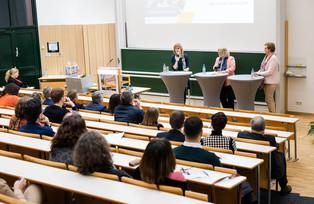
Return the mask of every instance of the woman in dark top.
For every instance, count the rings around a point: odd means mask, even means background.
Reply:
[[[159,110],[156,108],[150,107],[144,115],[144,118],[141,124],[147,126],[156,126],[159,130],[162,126],[163,128],[163,125],[158,123],[159,114]]]
[[[119,177],[123,176],[130,177],[126,172],[116,169],[114,165],[113,166],[113,161],[111,156],[110,149],[109,145],[105,138],[99,133],[94,131],[90,131],[83,134],[75,145],[73,157],[74,161],[74,165],[78,167],[78,172],[84,175],[88,175],[95,172],[99,172],[118,175]]]
[[[182,45],[180,43],[176,43],[173,48],[173,52],[174,54],[171,59],[171,67],[173,71],[189,71],[189,66],[190,66],[189,62],[189,58],[188,57],[184,52]],[[191,89],[190,88],[190,84],[188,81],[184,94],[184,104],[186,100],[187,90]]]
[[[74,113],[69,113],[65,116],[63,121],[58,129],[57,133],[52,140],[51,147],[50,156],[50,160],[69,164],[73,164],[72,153],[75,145],[78,140],[83,133],[87,132],[85,121],[78,113],[72,112]]]
[[[121,101],[120,98],[120,94],[112,94],[109,100],[109,104],[108,111],[109,113],[114,114],[114,111],[117,106],[120,105]]]
[[[150,142],[146,148],[144,153],[140,162],[140,166],[136,169],[133,175],[134,179],[142,180],[146,182],[155,184],[159,185],[168,185],[182,188],[183,190],[187,190],[187,184],[183,175],[181,172],[174,172],[176,164],[176,160],[172,150],[171,145],[169,141],[165,139],[157,139]]]
[[[18,80],[19,74],[19,70],[15,67],[16,68],[12,68],[8,70],[7,71],[5,75],[5,80],[7,83],[7,84],[11,83],[15,83],[16,85],[20,87],[24,87],[24,86],[23,82],[19,79]]]
[[[182,45],[180,43],[176,43],[173,48],[173,52],[174,54],[171,59],[171,67],[173,71],[188,71],[189,69],[189,59],[188,57],[184,52]]]

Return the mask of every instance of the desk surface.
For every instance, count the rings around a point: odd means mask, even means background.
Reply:
[[[50,147],[51,143],[50,141],[32,138],[28,138],[23,136],[18,136],[13,134],[7,133],[1,133],[0,138],[0,143],[3,143],[23,147],[29,148],[44,152],[50,152]],[[199,182],[204,184],[211,185],[215,182],[223,177],[228,176],[228,174],[222,174],[219,172],[212,171],[207,173],[214,176],[208,178],[204,173],[203,177],[199,177],[200,173],[199,172],[195,172],[189,177],[189,175],[184,175],[187,177],[196,181],[195,178]],[[229,161],[240,160],[232,163],[244,164],[248,166],[253,168],[257,165],[261,164],[264,161],[260,159],[255,159],[237,156],[233,157],[235,155],[230,155],[221,154],[220,156],[224,157],[223,160],[231,160]],[[118,156],[113,156],[115,165],[122,166],[127,168],[131,168],[128,162],[136,158],[131,156],[122,154],[112,153],[114,155],[120,155]],[[245,177],[240,177],[232,182],[228,182],[224,184],[219,184],[221,187],[229,189],[232,188],[245,180]],[[129,143],[131,146],[130,142],[134,144],[136,143],[139,146],[143,145],[144,150],[149,142],[137,140],[124,138],[121,140],[126,139],[121,143]],[[111,143],[110,136],[108,138],[108,142]],[[117,142],[112,142],[115,143]]]
[[[114,116],[109,115],[97,114],[80,111],[79,113],[84,117],[97,119],[102,120],[107,120],[114,121]],[[266,129],[265,132],[268,133],[273,134],[277,134],[279,138],[280,137],[284,138],[288,138],[292,137],[294,133],[292,132],[283,131]],[[250,127],[246,126],[228,125],[227,123],[226,128],[228,128],[233,129],[241,131],[250,131],[251,129]],[[171,128],[170,124],[169,123],[169,117],[159,117],[159,120],[162,125],[166,128]],[[12,109],[0,108],[0,114],[10,115],[14,115],[14,110]],[[204,126],[205,127],[209,127],[212,125],[208,122],[203,122]],[[204,132],[206,133],[210,133],[211,129],[210,128],[204,128]],[[278,144],[286,140],[284,140],[276,138]],[[225,133],[231,132],[235,132],[233,131],[229,131]],[[228,136],[230,135],[225,135]]]
[[[28,180],[63,189],[103,199],[125,203],[142,204],[148,203],[155,204],[165,203],[165,201],[169,203],[184,203],[188,204],[193,203],[208,203],[176,195],[128,184],[124,183],[91,176],[84,176],[74,172],[51,167],[16,159],[0,156],[0,163],[6,165],[0,165],[0,171],[1,173],[18,177],[23,177]]]
[[[256,116],[263,116],[266,120],[278,122],[289,123],[296,123],[299,119],[294,117],[290,117],[271,115],[255,113],[246,113],[244,112],[232,111],[216,110],[208,108],[202,108],[186,106],[179,106],[167,104],[161,104],[150,102],[143,102],[140,104],[144,107],[153,107],[161,109],[174,110],[179,110],[189,112],[200,113],[211,114],[211,115],[221,111],[222,112],[224,112],[227,116],[234,117],[248,118],[250,119]],[[22,94],[32,94],[33,92],[37,92],[39,91],[33,90],[34,91],[27,90],[23,90],[24,89],[20,90],[21,95]],[[85,96],[79,96],[79,100],[87,101],[89,102],[91,101],[91,97]],[[109,98],[104,98],[104,102],[107,103],[109,102]]]
[[[223,112],[227,115],[225,116],[236,117],[248,118],[250,119],[256,116],[263,116],[265,120],[288,123],[295,123],[299,120],[298,118],[281,116],[271,115],[262,114],[256,113],[249,113],[233,111],[216,110],[208,108],[202,108],[186,106],[179,106],[168,104],[162,104],[150,102],[141,102],[141,106],[144,107],[153,107],[161,109],[176,110],[180,110],[186,112],[202,113],[209,114],[214,114],[218,112]],[[78,96],[79,100],[87,101],[91,101],[91,97],[85,96]],[[104,103],[109,103],[109,99],[108,98],[104,98]]]

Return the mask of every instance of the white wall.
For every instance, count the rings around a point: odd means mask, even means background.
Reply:
[[[276,5],[279,0],[252,0],[254,3],[254,23],[230,24],[216,23],[218,24],[145,24],[145,15],[144,10],[145,0],[126,0],[126,16],[128,40],[129,47],[146,48],[170,49],[173,44],[177,42],[181,42],[186,50],[206,50],[215,51],[220,47],[227,47],[230,51],[259,52],[263,52],[263,44],[268,41],[276,41],[276,30],[278,26],[276,21],[277,9]]]
[[[115,0],[36,0],[37,8],[38,24],[41,25],[63,25],[86,24],[94,24],[115,23]]]
[[[301,112],[314,113],[314,36],[314,29],[313,25],[314,15],[313,9],[314,9],[314,0],[287,0],[287,18],[289,22],[289,64],[306,64],[307,68],[307,78],[303,79],[299,78],[289,78],[288,83],[289,83],[288,90],[288,111]],[[301,102],[301,105],[297,105],[297,102]]]

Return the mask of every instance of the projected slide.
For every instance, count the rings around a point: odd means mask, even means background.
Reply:
[[[230,23],[254,23],[254,0],[145,0],[145,23],[148,24],[207,24]]]

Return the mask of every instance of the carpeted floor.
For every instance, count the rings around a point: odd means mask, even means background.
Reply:
[[[272,192],[272,204],[314,204],[314,198],[312,197],[308,197],[300,196],[300,194],[296,193],[291,193],[285,196],[281,196],[279,192],[273,191]],[[266,204],[267,202],[267,191],[265,190],[261,190],[261,204]]]

